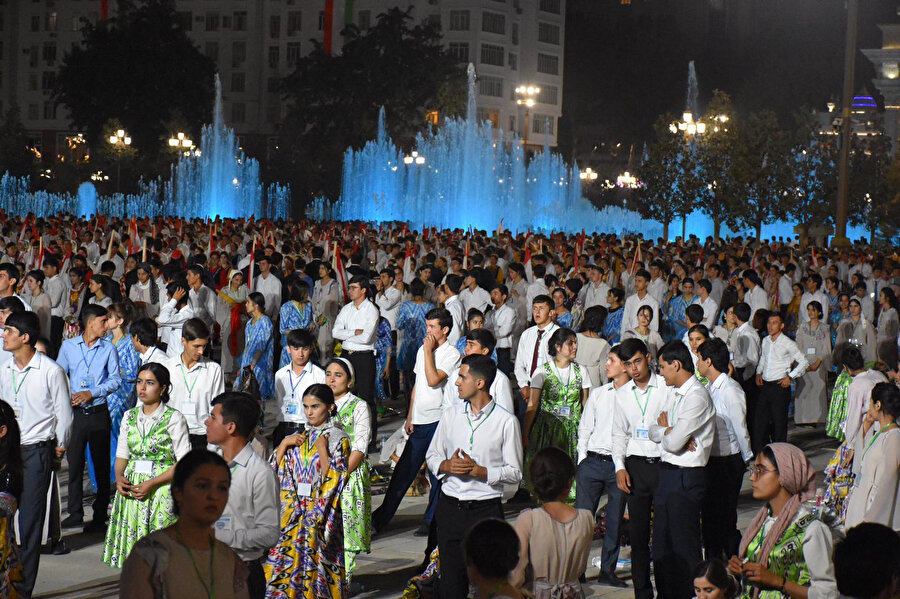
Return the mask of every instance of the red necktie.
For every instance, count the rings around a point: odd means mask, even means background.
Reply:
[[[533,374],[537,367],[538,363],[540,344],[544,331],[539,329],[538,332],[538,336],[534,348],[531,366],[530,370],[529,375]]]

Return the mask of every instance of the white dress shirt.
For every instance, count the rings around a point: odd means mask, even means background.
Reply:
[[[540,295],[549,295],[550,292],[542,279],[538,279],[527,286],[525,298],[525,307],[526,311],[530,312],[533,304],[534,298]]]
[[[749,322],[745,322],[734,330],[730,346],[731,352],[731,360],[741,380],[747,380],[755,375],[760,355],[760,339],[758,334]]]
[[[51,301],[51,316],[63,318],[66,314],[68,306],[67,297],[68,286],[60,274],[57,274],[45,280],[43,287],[44,292],[48,295]]]
[[[462,335],[466,321],[466,309],[458,295],[454,295],[447,298],[443,307],[451,313],[453,323],[447,341],[451,344],[455,346]]]
[[[616,390],[613,381],[592,390],[587,398],[578,429],[577,452],[579,464],[587,456],[588,451],[611,456],[613,452],[613,429],[617,400]]]
[[[621,336],[627,331],[634,328],[638,325],[637,318],[637,314],[641,306],[648,305],[653,308],[653,317],[649,325],[652,330],[659,332],[659,321],[660,309],[659,304],[653,296],[648,293],[641,299],[636,293],[631,295],[626,298],[620,332]]]
[[[702,467],[707,464],[714,441],[716,426],[716,412],[708,391],[700,383],[695,376],[691,376],[668,397],[668,403],[663,405],[662,410],[667,411],[670,430],[666,435],[667,428],[654,423],[650,427],[649,435],[651,440],[660,444],[662,461],[679,467]],[[687,447],[692,438],[697,448],[691,452]]]
[[[392,332],[397,330],[397,319],[400,305],[402,302],[402,293],[394,287],[391,286],[376,295],[376,303],[380,310],[381,315],[387,320],[391,327]]]
[[[166,365],[169,359],[168,355],[156,346],[151,346],[144,352],[139,354],[141,366],[142,365],[152,362]]]
[[[477,415],[473,415],[468,401],[443,413],[425,457],[429,470],[442,482],[441,491],[447,495],[463,501],[477,501],[502,498],[504,485],[517,485],[522,478],[523,454],[520,426],[517,418],[491,400]],[[439,472],[442,462],[450,458],[459,449],[464,451],[479,465],[486,468],[487,474],[485,482],[470,476],[460,476]]]
[[[652,279],[648,282],[647,291],[656,301],[658,305],[662,305],[664,299],[666,295],[667,289],[666,281],[661,277],[657,277],[656,279]]]
[[[718,377],[707,386],[712,399],[716,414],[715,438],[712,449],[711,456],[724,457],[739,453],[745,462],[753,457],[746,420],[746,396],[738,382],[721,372]]]
[[[793,296],[792,286],[793,282],[790,276],[786,274],[782,274],[779,278],[778,283],[777,299],[779,305],[785,305],[789,304]]]
[[[180,412],[175,411],[167,424],[167,431],[172,440],[174,454],[177,461],[191,451],[191,447],[186,419]],[[137,409],[136,427],[139,433],[143,437],[149,438],[150,434],[164,415],[166,404],[160,402],[151,414],[145,414],[142,408],[142,403],[138,401]],[[127,418],[122,418],[116,449],[116,457],[127,460],[131,458],[128,443],[128,436],[131,429]]]
[[[711,332],[715,325],[715,317],[718,310],[718,305],[711,296],[707,296],[707,300],[701,300],[698,294],[693,302],[701,306],[703,310],[703,317],[702,322]]]
[[[368,452],[368,447],[372,438],[372,431],[370,411],[365,401],[361,400],[357,402],[352,414],[353,422],[353,438],[350,445],[350,450],[360,452],[366,456]],[[353,401],[357,397],[353,394],[348,392],[334,401],[338,412],[342,411],[347,404]]]
[[[600,284],[595,286],[594,283],[590,282],[585,285],[584,302],[584,307],[586,311],[589,307],[600,306],[606,308],[610,307],[609,306],[607,298],[610,288],[606,283],[601,281]]]
[[[753,289],[749,289],[745,292],[744,301],[751,307],[751,315],[750,320],[752,323],[753,315],[759,310],[765,310],[768,306],[768,300],[767,295],[763,287],[757,284]]]
[[[502,348],[511,349],[514,330],[516,323],[516,311],[506,303],[505,303],[491,312],[492,316],[492,330],[496,340],[496,348]]]
[[[197,435],[206,435],[205,421],[209,416],[211,409],[211,402],[215,397],[224,392],[224,381],[220,365],[205,358],[201,358],[192,368],[187,370],[180,355],[166,362],[172,385],[170,393],[170,405],[181,412],[186,418],[190,434]]]
[[[533,373],[531,369],[535,345],[538,341],[539,335],[539,327],[535,325],[525,330],[521,335],[517,348],[514,369],[514,374],[520,388],[528,387]],[[549,339],[559,327],[552,321],[545,326],[541,335],[537,361],[535,370],[543,364],[549,361],[550,357],[547,352]]]
[[[514,406],[510,381],[508,377],[503,372],[498,369],[494,379],[489,389],[489,393],[493,401],[499,406],[511,413],[514,413]],[[459,367],[449,375],[444,389],[442,410],[459,407],[464,401],[459,396],[456,384],[459,374]]]
[[[298,376],[293,370],[293,365],[289,363],[275,372],[275,393],[274,400],[281,414],[280,421],[299,424],[307,422],[302,402],[306,390],[312,385],[318,383],[325,384],[325,372],[310,361],[304,367]]]
[[[67,447],[73,416],[68,378],[63,369],[50,358],[37,351],[24,369],[20,370],[16,365],[14,357],[7,360],[0,368],[0,395],[12,406],[20,427],[21,445],[30,445],[56,438],[56,446]]]
[[[189,302],[193,311],[195,316],[199,318],[211,328],[216,322],[215,318],[216,306],[215,302],[217,296],[213,291],[204,285],[201,285],[199,290],[189,289]],[[269,298],[267,296],[266,300],[268,309]]]
[[[462,357],[455,347],[445,341],[434,350],[434,363],[436,371],[445,373],[449,376],[435,386],[429,386],[425,370],[425,350],[423,345],[418,348],[414,370],[416,377],[412,407],[411,421],[412,425],[433,423],[440,420],[444,393],[450,373],[459,368]]]
[[[278,480],[274,470],[266,461],[253,451],[249,442],[235,457],[229,465],[232,473],[227,503],[221,517],[214,525],[216,538],[231,547],[243,561],[251,561],[263,557],[278,541],[280,534],[280,522],[281,506]]]
[[[365,299],[357,305],[351,302],[343,307],[338,314],[332,332],[334,338],[342,341],[342,347],[349,351],[373,351],[377,335],[377,329],[380,315],[378,309],[371,301]],[[361,334],[356,334],[355,330],[362,330]]]
[[[467,288],[461,290],[458,297],[464,308],[467,314],[469,309],[476,308],[484,313],[489,305],[491,305],[490,293],[476,284],[474,291]]]
[[[760,354],[760,360],[756,370],[757,374],[762,375],[763,380],[767,382],[776,382],[788,375],[792,380],[801,377],[805,372],[809,364],[805,356],[792,339],[781,333],[773,341],[771,336],[767,336],[762,343]],[[790,369],[793,362],[797,363],[796,368]]]
[[[617,471],[625,468],[625,457],[634,455],[646,457],[660,457],[660,446],[649,439],[649,426],[656,423],[663,405],[668,405],[668,396],[674,390],[667,386],[661,376],[652,373],[645,389],[641,390],[633,380],[616,389],[616,410],[613,416],[613,460]]]
[[[265,313],[275,324],[279,315],[282,301],[282,282],[275,275],[270,272],[267,276],[260,275],[256,277],[253,290],[263,294],[266,305]]]
[[[726,283],[720,278],[715,278],[710,280],[711,285],[712,289],[710,295],[714,300],[718,304],[720,304],[724,290],[726,287]]]
[[[185,322],[194,317],[194,313],[189,304],[185,304],[180,310],[176,310],[176,300],[172,299],[167,302],[163,305],[157,318],[160,340],[167,344],[166,354],[171,358],[178,358],[183,351],[182,340],[182,329]]]

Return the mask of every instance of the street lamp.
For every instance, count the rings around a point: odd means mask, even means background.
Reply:
[[[579,172],[579,178],[586,183],[593,183],[598,179],[599,175],[596,171],[593,171],[591,167],[587,167]]]
[[[403,160],[404,164],[408,166],[414,164],[420,166],[425,163],[425,157],[420,155],[417,151],[412,151],[411,155],[406,155]]]
[[[517,105],[524,107],[524,121],[523,142],[527,147],[528,139],[530,109],[534,107],[536,103],[536,98],[541,92],[541,88],[533,85],[521,85],[515,88],[516,99]]]
[[[124,129],[118,129],[114,135],[110,135],[108,139],[109,143],[113,146],[117,154],[117,184],[116,191],[120,192],[121,159],[121,154],[132,144],[132,138],[128,135]]]
[[[623,174],[618,176],[616,182],[617,187],[624,189],[634,189],[638,188],[642,186],[642,184],[636,177],[626,170]]]
[[[191,152],[195,149],[193,142],[190,138],[187,138],[186,134],[182,132],[178,132],[175,137],[169,138],[168,145],[172,148],[178,151],[183,151],[185,156],[190,156]]]

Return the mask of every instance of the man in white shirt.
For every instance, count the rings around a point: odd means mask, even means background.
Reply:
[[[262,293],[265,298],[266,309],[265,312],[272,322],[275,327],[279,326],[277,321],[282,303],[282,283],[272,271],[273,262],[271,257],[262,253],[256,261],[256,266],[259,270],[259,274],[256,279],[252,290]]]
[[[60,274],[59,270],[60,266],[59,259],[54,256],[48,256],[44,258],[43,271],[46,278],[42,289],[50,296],[51,304],[50,356],[54,357],[58,355],[60,345],[62,341],[62,336],[64,325],[64,319],[68,305],[67,285],[68,277]]]
[[[454,346],[446,342],[452,323],[452,317],[446,309],[436,308],[426,314],[426,336],[417,354],[414,370],[416,377],[405,425],[409,438],[402,454],[396,465],[382,504],[372,515],[373,528],[377,531],[384,530],[396,512],[402,499],[417,475],[440,420],[445,386],[449,374],[459,367],[461,356]],[[430,472],[431,492],[424,522],[430,526],[437,504],[438,480]]]
[[[216,297],[215,292],[203,284],[203,268],[198,264],[194,264],[188,268],[186,278],[189,289],[189,302],[195,317],[199,318],[211,329],[216,323],[215,317],[216,305],[215,306]],[[265,297],[268,307],[269,298]],[[280,307],[280,296],[279,298],[279,309]]]
[[[515,360],[514,374],[517,381],[523,402],[527,402],[530,395],[530,384],[531,378],[538,366],[542,365],[551,359],[547,351],[550,337],[559,327],[552,320],[554,301],[547,295],[539,295],[534,298],[532,305],[532,316],[535,324],[524,331],[520,337]],[[519,405],[520,410],[525,406]]]
[[[459,293],[463,280],[459,275],[449,274],[439,290],[439,295],[442,296],[443,307],[449,311],[453,319],[453,326],[447,340],[451,345],[455,346],[463,333],[467,318],[466,310],[460,298]]]
[[[788,307],[793,297],[793,281],[791,273],[786,270],[779,275],[777,286],[777,294],[776,292],[778,308],[783,317],[786,316]]]
[[[712,290],[710,294],[713,300],[719,305],[721,305],[721,301],[724,290],[727,286],[725,282],[721,277],[721,266],[717,263],[714,262],[707,265],[706,270],[706,276],[710,281],[712,288]]]
[[[461,550],[462,540],[473,525],[486,518],[504,518],[501,502],[504,486],[518,484],[522,479],[523,450],[519,423],[515,417],[494,402],[488,392],[496,372],[496,366],[486,355],[469,355],[463,361],[456,384],[464,401],[462,405],[444,412],[427,452],[427,464],[430,473],[442,481],[437,513],[437,538],[441,562],[440,597],[448,599],[464,599],[468,596],[469,584],[465,560]]]
[[[496,341],[494,335],[488,330],[484,328],[468,331],[465,350],[465,356],[474,355],[485,355],[490,357],[495,348]],[[498,369],[495,378],[489,389],[489,393],[497,405],[514,414],[514,404],[511,386],[509,378]],[[459,368],[449,374],[444,390],[443,410],[459,406],[462,401],[458,393],[456,383],[459,373]]]
[[[748,269],[743,272],[742,277],[743,284],[747,290],[744,297],[744,302],[750,306],[751,310],[751,321],[754,314],[759,310],[766,310],[769,302],[761,279],[756,271],[751,269]]]
[[[808,361],[795,342],[783,334],[784,323],[779,314],[771,314],[767,321],[768,336],[763,340],[760,352],[760,359],[756,372],[756,382],[759,390],[753,426],[754,431],[753,443],[758,445],[760,450],[769,443],[770,433],[772,442],[786,441],[787,435],[788,405],[791,397],[791,382],[804,374],[808,366]],[[792,368],[793,362],[797,365]]]
[[[182,329],[182,354],[168,360],[165,364],[170,373],[172,383],[169,405],[182,413],[187,421],[192,448],[207,448],[206,428],[204,423],[209,416],[213,399],[224,392],[224,381],[220,365],[203,356],[211,335],[207,326],[200,319],[192,318],[185,323]]]
[[[517,319],[517,331],[521,331],[526,327],[531,303],[527,301],[528,285],[525,275],[525,269],[520,263],[512,263],[509,268],[509,277],[508,284],[510,295],[508,301],[516,311]]]
[[[616,482],[615,466],[612,460],[612,436],[614,416],[616,409],[616,390],[631,380],[625,368],[620,353],[621,345],[617,345],[610,352],[605,364],[606,374],[610,382],[593,389],[586,400],[578,431],[578,464],[576,478],[576,496],[575,507],[595,514],[604,491],[608,497],[606,512],[606,527],[598,582],[605,585],[622,588],[628,585],[614,574],[619,554],[619,526],[623,518],[625,506],[625,495]]]
[[[702,519],[705,556],[716,557],[737,555],[741,534],[737,528],[737,505],[747,462],[753,459],[746,419],[746,400],[744,392],[736,381],[728,376],[729,350],[722,339],[713,338],[700,345],[697,372],[708,379],[708,387],[716,413],[714,442],[706,469],[707,490],[702,508]]]
[[[20,295],[14,292],[18,286],[21,275],[17,267],[12,264],[5,263],[0,265],[0,298],[15,297],[21,301],[26,311],[32,311],[30,304]]]
[[[393,284],[394,274],[392,268],[385,268],[380,271],[378,280],[379,286],[375,301],[382,315],[388,322],[391,328],[391,341],[392,349],[396,350],[398,341],[397,322],[400,306],[403,300],[402,294]],[[396,360],[391,360],[389,367],[389,393],[391,397],[395,396],[399,389],[399,371],[396,366]]]
[[[874,324],[874,316],[875,312],[873,299],[868,294],[866,283],[860,282],[854,286],[854,297],[859,301],[862,315],[869,323]]]
[[[231,482],[226,507],[214,526],[216,538],[233,549],[248,568],[248,594],[251,599],[264,599],[266,584],[262,563],[269,550],[278,542],[281,530],[280,521],[281,514],[280,487],[274,471],[267,461],[254,452],[249,441],[259,420],[260,410],[258,403],[247,393],[230,391],[219,395],[213,399],[211,412],[205,421],[208,442],[218,446],[231,471]]]
[[[291,362],[275,372],[275,396],[273,402],[266,402],[266,412],[271,409],[267,405],[272,404],[271,408],[277,423],[274,430],[273,447],[278,447],[285,437],[302,431],[307,421],[303,407],[302,400],[306,390],[313,384],[326,382],[324,371],[310,361],[315,347],[315,337],[306,329],[295,329],[288,332],[286,343]]]
[[[661,598],[691,597],[694,586],[690,564],[697,564],[702,558],[701,507],[706,491],[706,475],[705,470],[715,437],[715,409],[709,394],[696,377],[690,350],[682,341],[674,340],[661,347],[658,357],[660,372],[672,389],[655,425],[650,426],[649,439],[660,445],[662,463],[659,474],[659,482],[654,499],[653,548],[654,573],[657,590]]]
[[[181,346],[182,328],[187,321],[195,317],[189,303],[189,290],[181,283],[172,282],[166,288],[168,298],[166,303],[162,305],[157,319],[160,340],[166,344],[166,353],[170,358],[177,359],[182,350]]]
[[[760,350],[760,337],[749,321],[750,315],[750,306],[744,302],[740,302],[729,309],[725,318],[731,318],[736,327],[732,335],[730,346],[732,364],[734,368],[733,378],[739,383],[745,394],[747,405],[747,421],[752,441],[754,436],[753,426],[759,389],[756,383],[756,369],[759,362]],[[755,454],[758,447],[755,440],[752,445]]]
[[[527,285],[525,300],[525,306],[532,306],[535,298],[540,295],[549,295],[550,291],[545,283],[544,278],[547,273],[546,268],[543,264],[534,264],[532,268],[533,276],[533,282]]]
[[[703,317],[702,322],[711,332],[714,328],[716,323],[716,318],[718,310],[718,304],[712,299],[711,294],[712,287],[709,279],[701,279],[696,286],[697,295],[694,302],[701,306],[703,310]]]
[[[13,356],[0,367],[0,395],[12,406],[12,414],[3,413],[4,418],[13,417],[18,421],[23,469],[18,521],[24,571],[24,596],[30,597],[37,579],[41,547],[42,531],[47,509],[47,497],[50,486],[53,459],[62,457],[67,446],[73,417],[68,380],[64,370],[50,359],[35,351],[35,345],[41,331],[38,316],[31,311],[8,316],[3,329],[3,348]]]
[[[472,308],[479,309],[483,314],[491,303],[489,292],[479,286],[473,271],[468,271],[465,276],[463,282],[464,287],[459,294],[459,299],[466,313]]]
[[[623,313],[620,334],[624,336],[627,331],[634,328],[638,325],[637,318],[637,313],[641,306],[648,305],[653,309],[653,316],[650,325],[650,329],[658,332],[659,328],[659,317],[660,309],[659,304],[654,297],[649,294],[647,287],[650,279],[650,275],[648,271],[641,269],[636,272],[634,279],[635,293],[627,297],[623,310]]]
[[[594,306],[601,306],[605,308],[610,308],[606,297],[609,291],[609,287],[603,280],[603,273],[599,266],[595,264],[587,264],[587,273],[589,281],[584,287],[582,291],[585,310]]]
[[[507,304],[509,293],[507,285],[498,285],[491,291],[490,295],[494,308],[491,312],[490,321],[492,330],[496,340],[497,364],[500,371],[508,377],[513,371],[511,356],[512,345],[517,317],[516,311]]]
[[[658,261],[653,261],[650,265],[649,271],[651,276],[647,286],[647,291],[656,301],[658,305],[662,305],[664,299],[666,295],[667,289],[666,280],[661,276],[662,264]]]
[[[129,332],[135,349],[138,353],[140,358],[140,366],[150,362],[165,364],[168,358],[165,352],[156,347],[157,335],[157,325],[151,318],[141,318],[130,325]]]
[[[801,297],[799,309],[799,320],[802,325],[810,321],[807,308],[811,301],[818,301],[822,307],[823,313],[821,320],[823,322],[828,322],[828,311],[830,306],[830,302],[825,292],[821,290],[823,281],[820,275],[815,273],[806,278],[805,288],[806,290]]]

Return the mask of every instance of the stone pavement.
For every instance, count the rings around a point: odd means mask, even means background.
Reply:
[[[407,580],[418,573],[418,567],[424,556],[425,538],[413,536],[413,532],[420,524],[428,497],[407,497],[403,502],[389,529],[373,540],[371,554],[360,556],[357,579],[364,587],[365,591],[356,597],[363,598],[396,598],[400,596]],[[85,535],[78,529],[70,529],[65,537],[73,552],[65,556],[42,556],[35,597],[44,598],[96,598],[117,597],[119,572],[106,566],[100,559],[103,539],[100,535]],[[789,440],[805,449],[818,473],[827,463],[837,445],[835,440],[825,437],[823,427],[815,429],[790,429]],[[760,505],[752,499],[748,480],[746,477],[739,506],[739,528],[745,528]],[[621,599],[633,597],[632,588],[616,589],[589,583],[586,589],[587,596]],[[506,506],[506,516],[512,523],[522,506]],[[392,422],[383,422],[381,429],[388,434],[399,426],[400,420],[396,419]],[[600,555],[601,541],[595,539],[590,559]],[[587,573],[589,580],[595,578],[599,570],[589,564]],[[627,567],[619,570],[620,577],[630,582],[630,574]],[[373,509],[380,505],[381,496],[374,496]],[[629,558],[630,551],[626,546],[622,552],[621,558]],[[89,505],[86,509],[86,521],[91,517]],[[65,473],[63,473],[63,493],[65,488]]]

